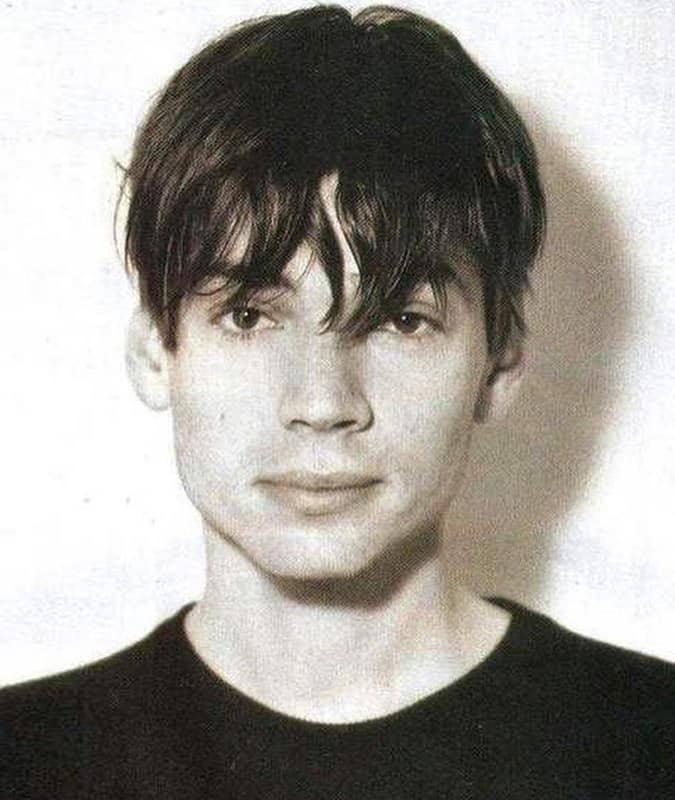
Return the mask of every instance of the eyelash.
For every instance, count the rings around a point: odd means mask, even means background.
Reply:
[[[418,340],[425,337],[431,333],[442,331],[443,327],[439,321],[432,317],[423,313],[409,309],[402,309],[402,310],[390,315],[385,324],[379,330],[386,333],[392,333],[392,335],[397,335],[409,340]],[[415,330],[407,333],[396,330],[387,330],[386,326],[391,325],[395,325],[396,320],[400,320],[404,317],[409,317],[413,319],[426,329],[419,333],[419,327]]]
[[[272,318],[259,308],[253,305],[247,305],[225,311],[216,315],[213,321],[217,324],[224,336],[238,340],[248,340],[267,330],[278,328],[279,324]],[[424,338],[431,333],[443,330],[443,325],[437,320],[425,314],[412,310],[403,309],[389,316],[384,324],[372,332],[386,333],[412,341]],[[229,318],[234,322],[235,315],[247,312],[253,312],[259,314],[256,322],[261,319],[268,320],[271,324],[262,327],[240,328],[233,330],[228,330],[225,326],[223,321]],[[404,317],[408,317],[428,329],[419,333],[419,327],[407,333],[396,330],[387,329],[387,326],[393,326],[397,320],[399,321]]]
[[[250,339],[266,330],[270,330],[279,327],[279,323],[259,308],[253,305],[247,305],[223,311],[215,316],[213,321],[217,325],[224,336],[240,340],[245,340]],[[244,328],[238,328],[234,330],[228,330],[224,324],[224,320],[230,319],[234,322],[235,315],[242,313],[251,311],[260,315],[258,319],[268,320],[271,324],[263,326],[262,328],[258,327],[248,329]]]

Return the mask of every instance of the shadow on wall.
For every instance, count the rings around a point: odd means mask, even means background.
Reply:
[[[528,372],[519,401],[506,419],[485,427],[476,438],[463,494],[448,518],[449,557],[466,567],[470,583],[484,594],[501,594],[537,606],[545,592],[551,548],[567,513],[582,496],[592,476],[596,456],[603,447],[603,433],[611,423],[618,390],[618,358],[625,345],[632,312],[622,234],[600,188],[585,175],[572,155],[550,137],[537,146],[549,205],[549,227],[544,256],[533,277],[533,290],[528,309],[529,339]]]

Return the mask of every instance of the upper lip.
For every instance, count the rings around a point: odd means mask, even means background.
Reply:
[[[376,477],[362,473],[350,471],[319,472],[298,470],[292,470],[263,476],[258,482],[273,484],[279,486],[314,491],[324,491],[365,487],[380,481]]]

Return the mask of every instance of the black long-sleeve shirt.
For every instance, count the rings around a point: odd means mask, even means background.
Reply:
[[[187,800],[279,798],[381,800],[432,798],[467,800],[616,800],[673,800],[675,796],[675,667],[661,661],[583,638],[518,605],[502,602],[514,615],[506,635],[489,657],[458,681],[407,708],[386,717],[354,724],[317,724],[288,717],[264,707],[217,678],[194,653],[183,631],[184,609],[140,643],[97,664],[0,691],[0,799],[5,800],[125,800],[129,798]]]

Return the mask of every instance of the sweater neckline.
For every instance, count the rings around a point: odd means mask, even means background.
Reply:
[[[194,604],[187,605],[165,623],[165,635],[174,640],[181,663],[187,667],[187,678],[192,688],[196,688],[208,704],[225,705],[233,712],[267,728],[280,728],[290,735],[320,737],[381,733],[393,726],[429,722],[439,710],[446,714],[449,707],[477,690],[483,692],[494,684],[493,678],[505,673],[504,667],[515,670],[531,651],[529,646],[536,630],[553,624],[547,618],[512,601],[499,597],[488,597],[488,601],[508,611],[512,617],[503,636],[482,661],[457,679],[423,697],[388,714],[354,722],[340,723],[318,722],[286,714],[267,706],[216,675],[194,650],[185,632],[184,620]]]

